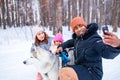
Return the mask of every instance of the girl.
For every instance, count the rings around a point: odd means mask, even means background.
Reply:
[[[63,37],[61,33],[57,33],[53,40],[52,44],[50,48],[50,51],[55,54],[58,46],[62,43],[63,43]]]

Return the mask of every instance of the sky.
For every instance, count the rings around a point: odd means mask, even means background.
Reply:
[[[18,28],[7,28],[6,30],[0,29],[0,80],[36,80],[36,76],[37,72],[36,68],[32,65],[25,65],[24,66],[23,61],[30,57],[31,53],[30,52],[30,47],[32,46],[33,40],[31,30],[29,27],[25,26],[26,27]],[[119,64],[120,59],[120,55],[115,58],[116,59],[111,60],[107,59],[103,59],[103,73],[104,71],[103,79],[101,80],[120,80],[120,63]],[[71,38],[72,31],[66,31],[68,30],[67,27],[63,27],[63,37],[65,41]],[[50,35],[48,36],[53,36],[51,31],[50,31],[47,29],[44,30]],[[117,31],[119,32],[113,33],[119,36],[120,39],[120,29]],[[98,31],[101,36],[103,35],[101,31]],[[112,29],[111,27],[110,27],[109,28],[110,33]]]

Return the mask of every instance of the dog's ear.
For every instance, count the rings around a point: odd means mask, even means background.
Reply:
[[[31,52],[34,52],[35,50],[35,48],[31,48]]]
[[[36,50],[36,46],[33,44],[32,43],[31,52],[35,52]]]

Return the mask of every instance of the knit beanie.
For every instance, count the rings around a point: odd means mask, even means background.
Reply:
[[[38,27],[34,27],[33,26],[32,31],[34,38],[36,36],[38,32],[44,32],[45,30],[41,27],[36,26]]]
[[[57,41],[63,42],[63,37],[61,33],[57,33],[53,40],[54,42]]]
[[[76,26],[80,24],[81,25],[87,26],[87,24],[82,17],[76,16],[78,17],[73,18],[70,24],[70,25],[72,29],[73,31],[75,27]]]

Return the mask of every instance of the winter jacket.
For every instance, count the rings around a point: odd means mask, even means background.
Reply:
[[[74,47],[74,53],[75,61],[75,65],[69,66],[71,67],[75,70],[78,76],[79,80],[101,80],[103,75],[102,64],[102,57],[108,59],[112,59],[116,57],[120,52],[120,49],[118,48],[114,48],[110,46],[103,43],[102,38],[98,35],[97,31],[98,29],[98,25],[96,23],[92,23],[88,25],[87,24],[87,29],[86,33],[82,36],[76,36],[75,32],[74,34],[73,32],[73,39],[67,41],[62,44],[61,43],[61,47],[66,48]]]

